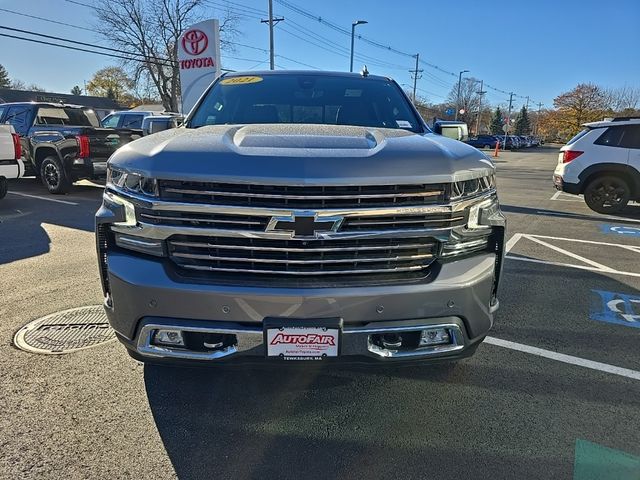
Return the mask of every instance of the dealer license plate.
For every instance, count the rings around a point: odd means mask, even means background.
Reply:
[[[285,360],[322,360],[328,357],[335,357],[339,355],[340,325],[335,322],[330,326],[309,326],[307,321],[301,321],[299,325],[289,322],[285,325],[278,326],[265,324],[265,333],[266,352],[268,357],[279,357]]]

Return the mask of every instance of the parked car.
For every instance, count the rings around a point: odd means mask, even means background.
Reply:
[[[162,115],[164,112],[149,111],[125,110],[111,113],[102,119],[101,124],[103,127],[112,128],[117,128],[142,129],[143,120],[146,117],[158,115]]]
[[[141,135],[129,129],[102,128],[94,111],[88,108],[74,105],[33,102],[23,103],[6,103],[0,105],[0,123],[10,123],[20,137],[25,166],[28,174],[34,174],[39,177],[50,193],[59,194],[66,193],[74,181],[81,179],[92,179],[106,176],[106,161],[116,149]]]
[[[184,123],[184,117],[176,114],[170,115],[154,115],[145,117],[142,123],[142,127],[141,127],[143,135],[148,135],[169,129],[176,128]]]
[[[482,134],[469,138],[464,142],[470,145],[480,149],[484,148],[489,149],[494,149],[498,141],[497,137],[492,135],[486,134]]]
[[[589,208],[599,213],[611,214],[620,212],[631,200],[640,200],[640,117],[619,117],[608,121],[593,122],[584,124],[585,128],[561,148],[556,169],[553,177],[556,188],[564,192],[577,195],[584,194],[584,199]]]
[[[116,151],[110,159],[102,207],[96,215],[97,249],[107,317],[130,354],[146,362],[214,364],[242,359],[263,362],[344,360],[377,362],[454,360],[473,353],[493,324],[503,253],[505,220],[499,208],[494,179],[495,169],[485,154],[461,142],[431,133],[400,86],[388,77],[330,72],[297,72],[284,70],[226,74],[218,78],[201,97],[182,127],[148,135]]]
[[[24,164],[21,158],[22,153],[20,140],[18,136],[11,125],[0,125],[0,199],[4,198],[8,191],[8,180],[22,177],[25,171]]]
[[[496,137],[500,143],[500,148],[506,150],[516,150],[519,146],[519,141],[514,138],[516,137],[509,135],[498,135]]]

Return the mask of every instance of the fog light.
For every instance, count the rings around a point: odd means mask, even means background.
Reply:
[[[183,337],[182,332],[178,330],[161,329],[156,331],[154,338],[154,344],[158,345],[175,346],[185,346]]]
[[[451,344],[451,338],[448,329],[444,328],[435,328],[421,331],[419,346],[429,346],[447,344]]]

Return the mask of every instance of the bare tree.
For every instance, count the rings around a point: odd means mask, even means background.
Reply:
[[[478,110],[480,98],[479,92],[479,80],[471,77],[462,79],[460,86],[460,97],[458,102],[458,82],[453,86],[447,97],[446,101],[449,108],[457,109],[464,109],[464,113],[458,115],[458,120],[463,121],[470,124],[476,117]]]
[[[105,0],[96,7],[96,13],[98,20],[97,29],[105,39],[122,51],[124,55],[131,58],[124,63],[136,83],[148,78],[154,86],[165,109],[171,111],[178,111],[179,107],[180,79],[177,59],[178,39],[191,24],[203,19],[204,9],[204,0]],[[222,48],[228,48],[238,33],[238,17],[227,12],[221,20]]]
[[[640,106],[640,87],[635,87],[626,85],[618,88],[609,88],[604,91],[606,102],[611,110],[615,113],[638,109]]]

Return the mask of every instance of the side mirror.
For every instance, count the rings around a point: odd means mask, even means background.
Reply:
[[[461,141],[468,140],[468,131],[465,127],[467,125],[441,125],[441,135],[454,139]]]

